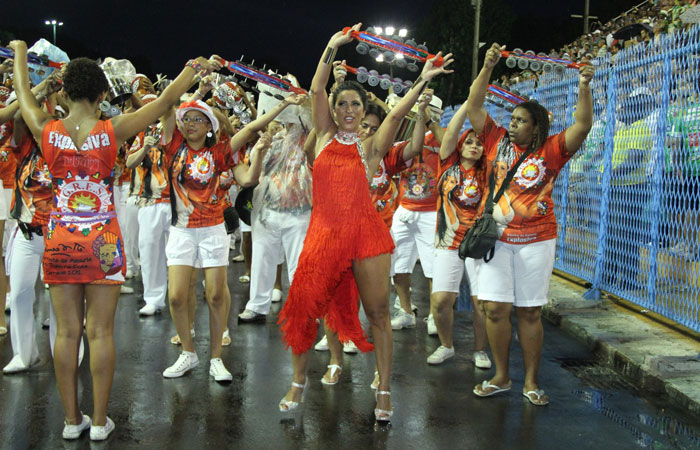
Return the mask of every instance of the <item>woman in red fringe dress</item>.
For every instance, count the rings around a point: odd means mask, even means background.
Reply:
[[[397,128],[428,82],[438,74],[451,72],[444,68],[452,62],[449,54],[441,67],[433,67],[433,61],[427,62],[420,76],[398,105],[393,109],[373,136],[361,142],[357,134],[367,106],[367,92],[358,84],[349,80],[341,83],[332,94],[332,112],[325,89],[337,48],[352,41],[350,34],[340,31],[333,35],[318,65],[311,87],[313,124],[318,138],[314,153],[313,186],[313,207],[310,224],[288,298],[279,318],[285,343],[292,348],[294,369],[292,386],[279,404],[280,411],[287,412],[298,410],[308,387],[306,372],[308,353],[317,335],[317,318],[325,318],[327,325],[337,333],[341,342],[353,341],[361,351],[367,352],[374,348],[366,339],[358,317],[358,295],[370,322],[380,378],[375,416],[378,423],[387,423],[392,414],[389,386],[392,352],[392,338],[388,307],[390,255],[394,247],[391,235],[370,201],[368,175],[374,174],[380,162],[392,144]],[[360,24],[356,24],[352,30],[359,30]]]

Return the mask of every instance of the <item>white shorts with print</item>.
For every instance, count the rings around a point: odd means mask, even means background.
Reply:
[[[517,307],[535,307],[544,305],[548,303],[547,293],[554,264],[556,245],[556,239],[520,245],[504,243],[500,241],[496,243],[494,257],[486,264],[483,259],[476,261],[480,300],[512,303]]]
[[[206,268],[228,266],[229,244],[230,240],[223,223],[214,226],[199,228],[183,228],[171,226],[168,241],[165,249],[168,266],[180,265]]]
[[[478,282],[473,258],[461,259],[458,254],[458,250],[435,249],[434,256],[434,269],[433,277],[432,292],[444,292],[459,293],[459,288],[466,269],[467,276],[470,287],[471,296],[478,296]]]

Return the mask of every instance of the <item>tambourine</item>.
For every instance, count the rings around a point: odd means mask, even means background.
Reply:
[[[376,70],[368,70],[362,66],[356,68],[345,64],[341,65],[350,73],[354,74],[358,82],[364,84],[366,83],[373,87],[380,86],[382,89],[387,90],[391,89],[395,94],[399,95],[408,91],[412,85],[412,82],[408,81],[404,81],[399,78],[393,78],[387,74],[380,75]]]
[[[522,70],[529,68],[534,71],[538,71],[541,69],[546,73],[553,71],[558,74],[564,74],[565,68],[574,68],[579,69],[586,64],[575,62],[565,59],[552,58],[543,53],[536,54],[531,50],[524,52],[520,49],[515,49],[512,51],[501,50],[501,55],[506,58],[506,66],[512,69],[517,67]]]
[[[224,67],[230,71],[243,77],[249,79],[271,86],[285,92],[290,92],[296,94],[307,94],[307,91],[301,88],[296,87],[286,80],[281,78],[264,72],[250,65],[245,64],[241,61],[229,61],[221,59],[220,61]],[[242,85],[244,83],[238,83]]]
[[[368,54],[375,58],[381,54],[383,55],[385,61],[390,62],[395,60],[397,53],[415,61],[424,62],[429,59],[435,58],[436,55],[429,53],[425,46],[414,46],[403,43],[396,40],[388,39],[377,35],[370,32],[370,28],[366,31],[351,31],[351,27],[345,27],[342,32],[346,33],[350,32],[350,37],[361,42],[356,46],[356,51],[361,54]],[[418,67],[414,62],[408,63],[407,61],[406,68],[413,72],[418,72]],[[440,55],[434,63],[435,66],[441,66],[444,62],[444,58]]]

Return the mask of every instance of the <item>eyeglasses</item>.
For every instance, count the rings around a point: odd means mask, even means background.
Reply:
[[[208,119],[207,118],[198,116],[194,117],[192,117],[186,116],[182,118],[182,122],[185,124],[193,123],[198,125],[201,124],[206,123]]]

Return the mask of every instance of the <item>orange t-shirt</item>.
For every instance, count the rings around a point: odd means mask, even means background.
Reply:
[[[380,162],[378,168],[370,182],[370,194],[372,202],[380,216],[384,221],[387,227],[391,228],[393,217],[396,207],[396,193],[397,189],[392,177],[410,165],[411,161],[407,163],[403,158],[403,151],[409,142],[403,142],[395,143],[384,158]]]
[[[240,153],[231,151],[229,144],[229,140],[225,140],[211,147],[204,147],[198,150],[191,149],[179,130],[175,130],[171,141],[162,147],[170,162],[169,177],[174,196],[171,195],[171,202],[175,202],[173,224],[178,227],[189,228],[199,228],[213,226],[223,223],[221,199],[217,193],[221,173],[234,167],[240,162]]]
[[[36,142],[30,134],[26,133],[20,145],[16,147],[14,152],[18,165],[16,185],[13,191],[11,212],[13,217],[33,227],[39,227],[47,225],[50,211],[53,201],[52,184],[48,166]],[[18,204],[18,193],[21,197]]]
[[[43,130],[41,148],[52,178],[53,196],[54,202],[47,227],[44,233],[45,249],[43,258],[44,280],[50,284],[61,284],[70,283],[119,284],[123,283],[126,268],[122,238],[114,207],[113,184],[113,172],[118,151],[111,121],[98,121],[81,147],[77,149],[61,120],[49,121]]]
[[[414,211],[435,211],[438,197],[437,183],[438,179],[439,150],[440,146],[432,132],[428,132],[425,137],[423,151],[413,159],[409,169],[402,172],[401,175],[399,189],[400,205],[409,210]]]
[[[13,141],[13,121],[11,120],[0,125],[0,179],[3,183],[4,189],[12,189],[14,185],[15,174],[16,170],[16,160],[13,154],[13,148],[16,144]]]
[[[488,180],[486,167],[465,169],[460,163],[459,153],[456,151],[446,159],[440,161],[439,172],[436,233],[435,242],[435,248],[442,249],[457,250],[467,230],[472,226],[480,211],[484,192],[488,190]]]
[[[132,170],[132,183],[130,189],[132,194],[138,197],[138,206],[141,207],[170,201],[170,194],[169,179],[167,174],[169,165],[161,145],[156,145],[150,149],[140,164]],[[130,148],[127,157],[141,149],[143,143],[145,132],[141,132],[135,139]]]
[[[520,166],[506,191],[494,208],[494,217],[502,234],[499,240],[513,244],[525,244],[554,239],[557,235],[557,225],[554,213],[554,205],[551,195],[555,181],[560,171],[571,156],[567,151],[565,143],[565,131],[547,138],[544,145],[527,157]],[[493,167],[496,183],[494,189],[498,190],[507,173],[526,149],[510,144],[506,145],[499,152],[499,143],[506,138],[507,130],[497,125],[489,115],[487,117],[483,131],[478,137],[483,144],[485,157]]]

